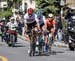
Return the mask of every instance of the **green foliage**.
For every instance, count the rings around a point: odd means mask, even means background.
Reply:
[[[14,2],[18,2],[18,3],[22,1],[23,0],[13,0]]]
[[[0,12],[0,17],[8,17],[12,15],[13,14],[11,9],[7,9],[6,11]]]
[[[39,9],[43,9],[43,11],[45,14],[46,16],[48,13],[52,13],[56,15],[57,14],[57,10],[59,10],[59,8],[55,6],[55,1],[57,0],[36,0],[37,8]]]

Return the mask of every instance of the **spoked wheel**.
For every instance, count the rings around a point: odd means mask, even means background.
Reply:
[[[51,55],[51,44],[49,47],[49,52]]]
[[[35,48],[33,44],[35,43],[31,42],[30,43],[30,49],[29,56],[32,57],[30,56],[35,56],[35,50],[34,52]]]
[[[10,38],[8,44],[9,47],[14,47],[15,43],[15,36],[14,35],[10,35]]]
[[[32,50],[30,50],[29,54],[30,58],[31,56],[35,56],[35,52]]]
[[[51,55],[51,49],[53,42],[54,39],[52,35],[50,35],[49,38],[49,52]]]

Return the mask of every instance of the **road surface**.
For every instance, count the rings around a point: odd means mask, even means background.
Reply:
[[[52,47],[52,53],[50,54],[44,54],[40,56],[29,57],[28,52],[27,52],[29,48],[29,43],[26,41],[22,40],[19,38],[18,37],[18,42],[17,42],[15,47],[8,47],[6,43],[4,42],[0,42],[0,61],[75,61],[75,51],[69,51],[69,49],[68,48],[64,48],[60,47],[62,48],[58,47]],[[1,40],[1,39],[0,38],[0,40]]]

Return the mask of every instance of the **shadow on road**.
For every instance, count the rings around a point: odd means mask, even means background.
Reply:
[[[38,56],[51,56],[49,54],[51,53],[45,52],[43,53],[39,54],[41,55],[35,55]]]
[[[16,47],[25,47],[27,46],[20,44],[22,43],[17,43],[13,46]]]
[[[51,55],[55,55],[59,53],[65,53],[62,51],[53,51],[52,50]]]
[[[62,51],[53,51],[50,53],[51,52],[46,52],[39,55],[37,54],[34,56],[45,56],[56,55],[59,53],[65,53]]]
[[[68,49],[65,51],[71,51],[72,53],[72,50]],[[75,52],[75,49],[74,50]]]
[[[13,47],[25,47],[27,46],[21,45],[16,45]]]
[[[18,42],[15,44],[23,44],[19,42]]]

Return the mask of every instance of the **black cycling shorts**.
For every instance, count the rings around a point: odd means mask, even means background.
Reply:
[[[54,27],[52,26],[48,27],[47,26],[47,30],[51,32],[51,29]]]
[[[30,30],[35,27],[36,27],[36,23],[37,25],[36,20],[35,22],[28,24],[27,23],[27,27],[28,29],[26,30]]]
[[[42,28],[45,24],[43,22],[41,25],[40,23],[40,28]]]

